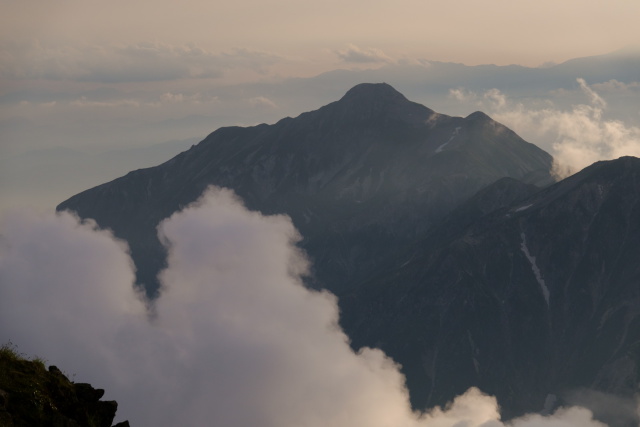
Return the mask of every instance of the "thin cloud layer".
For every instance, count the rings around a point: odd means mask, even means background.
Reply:
[[[152,306],[134,291],[132,265],[124,244],[90,222],[82,223],[68,212],[51,216],[21,211],[3,218],[0,246],[0,338],[13,340],[23,352],[41,355],[77,377],[107,390],[107,398],[119,400],[119,416],[129,419],[133,425],[299,426],[498,427],[601,427],[584,408],[560,409],[553,417],[528,416],[507,424],[501,423],[496,400],[472,388],[445,408],[436,408],[424,415],[411,412],[403,379],[396,364],[377,349],[366,349],[354,354],[338,324],[338,311],[334,295],[305,289],[299,278],[307,272],[308,262],[295,245],[300,238],[287,216],[265,216],[247,210],[229,190],[211,188],[200,201],[162,222],[158,231],[169,251],[168,266],[161,274],[162,292]]]
[[[193,44],[177,45],[145,42],[119,45],[47,46],[37,40],[32,40],[26,43],[6,42],[0,48],[0,76],[12,79],[28,79],[67,80],[81,82],[104,83],[148,82],[186,79],[221,78],[227,71],[240,69],[262,74],[272,65],[283,60],[281,56],[265,52],[246,49],[235,49],[219,53],[210,51]]]
[[[349,44],[346,48],[335,52],[338,57],[344,62],[361,64],[380,63],[394,63],[395,61],[384,53],[382,50],[375,48],[361,48],[353,44]]]
[[[450,97],[462,102],[475,103],[478,107],[486,109],[491,113],[492,117],[510,127],[532,142],[537,143],[539,139],[550,139],[551,143],[550,150],[555,160],[555,172],[562,178],[574,173],[599,160],[608,160],[627,155],[640,157],[640,127],[627,125],[623,121],[606,118],[607,102],[584,79],[578,78],[577,83],[589,102],[574,105],[569,109],[560,109],[548,101],[547,106],[540,108],[526,106],[522,103],[514,103],[503,93],[495,88],[480,94],[461,88],[452,89],[449,93]],[[614,87],[618,90],[634,90],[635,84],[623,85],[611,81],[598,87]]]

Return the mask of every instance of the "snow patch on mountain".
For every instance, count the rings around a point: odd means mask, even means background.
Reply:
[[[520,212],[525,210],[531,207],[532,205],[533,204],[528,204],[530,205],[527,205],[520,207],[515,210],[515,212]]]
[[[456,127],[448,141],[438,147],[435,151],[437,153],[441,153],[445,146],[446,146],[458,135],[461,128],[462,127]]]
[[[521,241],[521,249],[529,261],[537,281],[539,284],[547,305],[549,306],[550,293],[548,288],[545,283],[540,270],[536,263],[536,257],[531,254],[527,246],[526,241],[526,236],[523,231],[521,234],[522,243]]]

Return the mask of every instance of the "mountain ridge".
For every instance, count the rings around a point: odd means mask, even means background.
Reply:
[[[154,277],[163,265],[163,251],[155,235],[155,224],[196,199],[211,184],[233,188],[250,208],[267,214],[288,213],[306,238],[305,247],[317,262],[320,257],[335,266],[342,263],[328,248],[316,255],[313,247],[316,241],[323,241],[328,229],[337,236],[364,227],[375,228],[380,240],[394,234],[400,245],[431,225],[455,205],[496,179],[508,176],[544,185],[554,181],[550,173],[552,157],[485,115],[473,114],[466,118],[442,115],[409,100],[387,84],[363,84],[355,87],[340,100],[294,118],[285,118],[273,125],[220,128],[195,146],[157,167],[133,171],[123,177],[81,193],[60,204],[57,208],[74,210],[82,217],[89,217],[129,242],[138,270],[138,281],[153,291],[158,288]],[[362,258],[363,268],[351,263],[345,268],[319,268],[318,285],[339,293],[342,287],[361,281],[370,263]],[[357,251],[364,255],[368,249],[361,246]]]
[[[358,85],[339,100],[293,118],[285,118],[272,125],[219,128],[190,149],[157,167],[138,170],[70,198],[57,208],[75,210],[81,218],[91,218],[129,243],[139,282],[152,298],[158,290],[156,275],[165,265],[165,250],[156,237],[156,224],[196,200],[209,185],[231,188],[249,208],[267,214],[287,214],[304,238],[300,245],[312,262],[313,270],[306,286],[329,290],[338,296],[342,325],[354,349],[364,345],[379,347],[402,365],[414,409],[443,404],[473,384],[498,397],[509,417],[541,409],[547,395],[563,393],[563,387],[595,385],[603,390],[622,391],[602,384],[630,381],[634,371],[625,357],[596,348],[601,339],[593,319],[626,331],[626,338],[615,335],[615,344],[629,353],[634,337],[633,326],[615,315],[609,321],[587,307],[593,305],[575,279],[581,277],[595,289],[620,286],[613,275],[591,271],[591,279],[579,274],[580,268],[591,269],[587,256],[608,260],[602,250],[612,245],[602,233],[589,235],[589,223],[599,230],[611,227],[598,221],[598,208],[610,190],[628,186],[629,197],[635,197],[637,159],[623,158],[614,163],[601,162],[552,186],[552,157],[480,111],[465,117],[449,117],[412,102],[387,84]],[[611,196],[601,218],[614,218],[617,213],[626,212],[623,222],[634,237],[627,204],[617,211],[608,205],[619,199]],[[615,298],[596,301],[633,319],[633,311]],[[622,270],[634,281],[633,259],[620,255]],[[605,357],[617,359],[626,369],[611,368]],[[576,321],[583,321],[593,337],[580,332]],[[557,296],[563,286],[572,298]],[[627,247],[636,254],[633,237]],[[515,396],[513,389],[528,390]]]

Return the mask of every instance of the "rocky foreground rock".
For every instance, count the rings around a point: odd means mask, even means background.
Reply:
[[[116,414],[118,405],[116,401],[103,401],[104,390],[94,388],[91,384],[71,382],[56,366],[50,366],[47,370],[40,360],[27,360],[21,357],[12,349],[5,346],[0,351],[0,427],[34,427],[43,426],[66,427],[111,427]],[[114,427],[129,427],[128,421],[117,423]]]

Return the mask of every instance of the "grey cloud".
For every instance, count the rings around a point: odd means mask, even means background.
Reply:
[[[599,427],[588,411],[577,407],[558,411],[553,417],[528,416],[504,425],[500,420],[496,399],[471,389],[447,406],[421,414],[411,412],[403,379],[396,364],[377,349],[366,349],[354,354],[338,324],[338,311],[334,295],[307,290],[299,279],[308,270],[308,262],[295,245],[300,237],[287,216],[267,216],[246,210],[232,192],[212,187],[201,200],[160,224],[159,233],[169,250],[168,267],[161,274],[162,289],[149,317],[148,305],[133,289],[133,269],[124,243],[67,213],[52,215],[18,212],[3,219],[0,246],[0,336],[10,338],[24,353],[41,355],[77,377],[107,390],[106,398],[119,400],[119,416],[129,418],[133,425],[304,426],[495,427]]]

